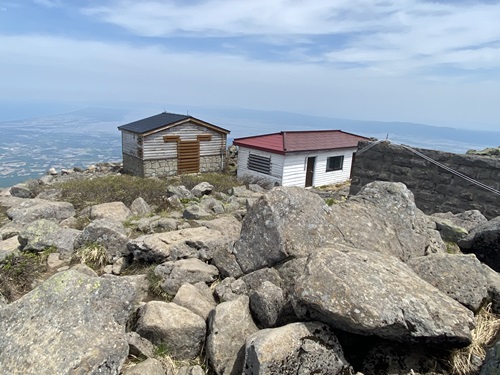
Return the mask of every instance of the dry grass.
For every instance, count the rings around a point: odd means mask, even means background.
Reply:
[[[494,341],[500,332],[500,318],[491,312],[491,303],[481,309],[477,316],[477,323],[475,328],[472,332],[472,343],[467,347],[462,349],[458,349],[452,352],[450,363],[451,370],[454,375],[470,375],[477,374],[478,367],[476,363],[481,363],[484,361],[486,354],[486,350]]]
[[[108,261],[108,256],[106,250],[101,244],[89,244],[82,248],[76,251],[74,258],[78,261],[88,266],[96,271],[100,271],[107,265]]]

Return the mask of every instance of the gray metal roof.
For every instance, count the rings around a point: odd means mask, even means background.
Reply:
[[[169,125],[191,118],[192,116],[169,113],[164,112],[150,117],[126,124],[118,127],[119,130],[124,130],[132,132],[141,134]]]

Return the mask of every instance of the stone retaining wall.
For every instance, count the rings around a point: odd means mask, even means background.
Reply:
[[[356,155],[352,170],[350,195],[356,194],[367,183],[378,180],[384,181],[403,182],[413,192],[417,206],[427,214],[450,211],[455,213],[473,209],[479,210],[489,219],[500,215],[500,197],[467,181],[424,159],[401,146],[385,141],[377,144],[363,153]],[[416,149],[416,150],[446,166],[495,189],[500,190],[500,158],[456,154],[432,150]],[[359,147],[360,151],[372,142],[360,142]]]

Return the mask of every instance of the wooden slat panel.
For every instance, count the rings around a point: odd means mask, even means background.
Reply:
[[[198,141],[180,141],[178,144],[178,174],[189,173],[198,173],[200,164],[200,145]]]

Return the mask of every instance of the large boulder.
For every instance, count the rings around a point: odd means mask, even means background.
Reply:
[[[344,358],[342,349],[333,332],[324,324],[316,322],[307,322],[305,323],[293,323],[282,327],[271,329],[264,329],[253,334],[246,340],[245,349],[245,360],[243,374],[248,375],[300,374],[323,374],[338,375],[351,373],[352,368]]]
[[[374,335],[396,341],[422,341],[452,346],[465,346],[471,342],[471,329],[475,326],[472,312],[431,285],[418,277],[408,266],[394,257],[384,254],[337,245],[335,248],[318,249],[309,259],[303,275],[298,278],[293,299],[295,311],[299,317],[323,321],[335,328],[362,335]]]
[[[221,303],[212,312],[209,318],[209,333],[206,344],[207,356],[213,368],[218,375],[234,375],[242,373],[245,352],[245,340],[252,334],[259,330],[254,323],[249,310],[249,300],[247,296],[241,296],[235,300]]]
[[[416,207],[413,195],[403,183],[382,182],[376,181],[365,186],[358,194],[347,201],[330,207],[316,194],[297,187],[276,187],[258,200],[249,210],[243,221],[240,240],[236,242],[233,252],[243,272],[248,273],[261,268],[274,266],[290,259],[306,257],[317,248],[342,243],[361,249],[369,248],[375,251],[392,255],[404,261],[415,257],[437,252],[444,252],[446,248],[432,221]]]
[[[80,235],[81,231],[74,229],[66,228],[62,228],[52,221],[44,219],[40,219],[26,226],[18,235],[18,239],[23,251],[40,252],[50,247],[54,248],[65,258],[69,258],[73,253],[75,239]]]
[[[418,276],[449,296],[462,304],[476,313],[488,298],[488,281],[481,263],[478,260],[474,254],[467,255],[459,254],[432,254],[427,256],[410,259],[407,263]]]
[[[0,309],[0,354],[1,372],[7,374],[32,374],[41,375],[86,373],[91,374],[103,373],[118,374],[128,355],[129,348],[125,334],[125,325],[134,308],[137,296],[135,286],[127,280],[116,278],[105,279],[96,277],[91,277],[72,269],[55,275],[38,287],[15,302]]]
[[[146,201],[141,197],[135,199],[132,203],[130,207],[130,210],[133,215],[140,216],[144,216],[150,214],[152,211],[152,209]]]
[[[6,212],[9,218],[16,223],[27,224],[39,219],[45,219],[57,222],[59,222],[75,215],[75,211],[72,204],[65,202],[56,202],[39,199],[29,199],[16,206],[11,208]]]
[[[163,344],[169,351],[169,353],[173,358],[181,360],[194,359],[199,355],[205,339],[206,329],[206,324],[204,319],[189,310],[174,303],[169,303],[161,301],[150,301],[143,306],[139,311],[136,332],[158,346]]]
[[[331,233],[329,221],[330,209],[320,197],[299,187],[277,187],[260,198],[249,210],[242,223],[241,235],[234,248],[234,253],[239,264],[244,273],[248,273],[264,267],[271,267],[291,257],[305,257],[312,249],[323,246],[328,243]]]
[[[480,261],[486,264],[496,271],[500,273],[500,216],[489,221],[482,223],[470,231],[468,235],[459,241],[458,244],[462,250],[467,253],[474,253]]]
[[[487,222],[487,218],[478,210],[469,210],[454,214],[450,212],[442,213],[438,213],[432,214],[430,218],[434,220],[437,218],[445,220],[449,222],[454,226],[458,227],[463,228],[468,232],[477,226],[483,223]]]

